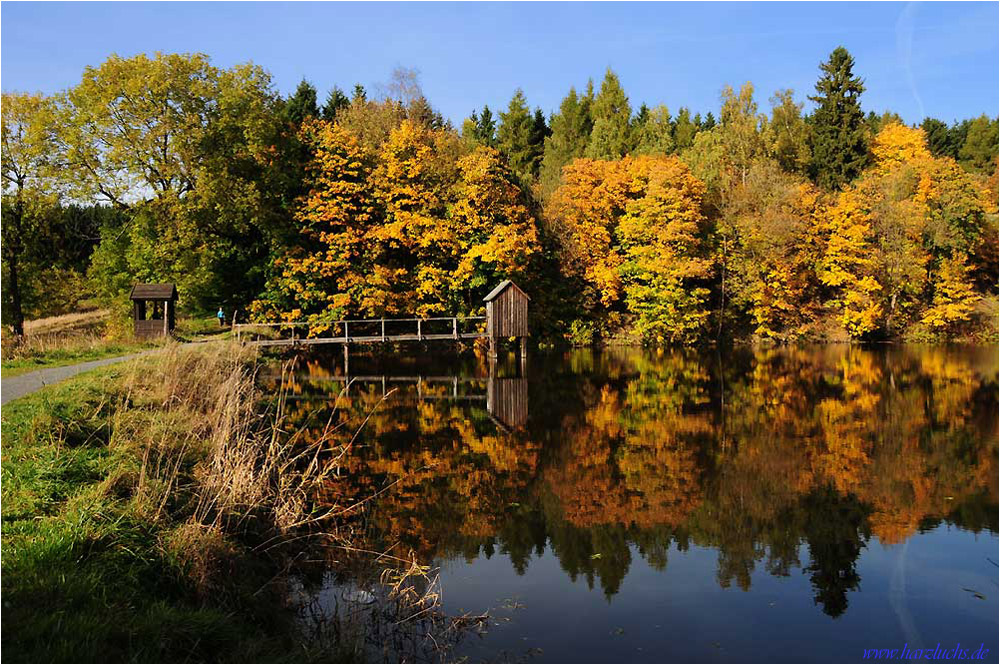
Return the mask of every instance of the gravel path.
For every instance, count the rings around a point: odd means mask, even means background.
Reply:
[[[95,368],[120,362],[145,355],[152,351],[145,351],[131,354],[76,364],[42,369],[12,377],[0,379],[0,404],[4,404],[36,391],[47,385],[53,384],[75,375]]]

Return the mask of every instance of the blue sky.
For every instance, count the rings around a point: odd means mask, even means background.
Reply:
[[[485,102],[495,109],[505,107],[515,89],[521,87],[532,105],[552,112],[572,84],[581,89],[592,76],[598,83],[608,65],[618,73],[633,105],[665,103],[673,111],[684,104],[694,111],[717,111],[721,87],[753,81],[762,108],[775,89],[791,87],[801,101],[812,91],[820,63],[838,44],[849,48],[868,89],[862,99],[866,110],[894,110],[910,123],[929,115],[945,120],[998,114],[998,3],[427,3],[2,3],[0,85],[5,90],[57,92],[78,82],[84,66],[100,64],[109,55],[161,51],[207,53],[218,67],[251,60],[271,72],[276,88],[285,95],[305,76],[319,88],[321,97],[335,84],[349,90],[358,81],[370,88],[386,80],[396,65],[419,69],[423,89],[433,105],[456,123]]]

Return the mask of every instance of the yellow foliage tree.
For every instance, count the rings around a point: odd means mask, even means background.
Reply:
[[[255,319],[308,320],[314,335],[327,329],[326,323],[348,316],[474,314],[481,308],[480,298],[497,280],[525,277],[538,247],[538,230],[519,187],[495,150],[483,146],[466,155],[454,154],[456,144],[447,134],[407,120],[392,130],[376,156],[365,150],[359,138],[345,127],[324,121],[306,122],[301,138],[313,154],[309,166],[309,193],[298,202],[294,218],[301,231],[301,242],[287,249],[274,263],[274,273],[265,296],[253,304]]]
[[[539,251],[537,224],[524,203],[523,194],[496,149],[480,146],[457,162],[460,175],[455,188],[455,201],[450,211],[451,220],[461,232],[459,236],[463,251],[453,276],[456,291],[491,285],[503,278],[526,279],[531,258]]]
[[[931,305],[924,313],[922,322],[936,332],[956,332],[964,324],[969,322],[978,298],[969,279],[969,269],[963,256],[957,256],[943,260],[938,270],[934,286],[934,293]]]
[[[932,156],[927,146],[924,130],[919,128],[911,128],[897,122],[891,122],[881,129],[872,142],[871,149],[875,164],[875,171],[880,174],[887,173],[900,165],[907,164],[912,165],[930,160]]]
[[[824,223],[828,238],[827,247],[818,267],[818,279],[825,285],[833,288],[837,295],[832,304],[840,311],[841,323],[852,337],[862,337],[876,330],[879,326],[882,315],[882,306],[878,295],[882,287],[872,275],[874,269],[871,216],[856,190],[848,189],[838,195],[836,201],[825,209]]]
[[[625,289],[626,307],[636,318],[636,329],[645,340],[660,343],[681,343],[694,341],[701,335],[710,312],[707,306],[709,291],[704,285],[711,273],[711,264],[702,248],[700,228],[704,221],[700,205],[706,187],[675,157],[662,158],[642,156],[625,160],[631,183],[642,183],[643,189],[631,188],[643,193],[627,203],[618,228],[622,258],[619,274]]]
[[[576,160],[564,168],[563,184],[554,192],[546,213],[561,240],[560,257],[563,274],[582,282],[583,303],[589,315],[601,319],[607,329],[613,328],[618,316],[627,311],[634,316],[638,332],[649,341],[690,341],[698,336],[709,314],[705,304],[709,291],[698,282],[709,277],[711,265],[704,257],[701,239],[703,185],[677,157],[643,155],[615,161]]]
[[[360,144],[351,133],[336,125],[320,121],[309,121],[302,126],[301,137],[314,156],[308,168],[309,193],[298,202],[294,216],[303,238],[302,244],[293,246],[273,263],[274,274],[264,297],[254,302],[250,314],[256,319],[306,320],[317,325],[310,332],[317,333],[327,329],[322,324],[359,310],[366,296],[367,283],[365,277],[366,236],[377,221],[370,178],[371,166]]]

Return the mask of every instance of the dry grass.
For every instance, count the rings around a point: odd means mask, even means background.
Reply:
[[[55,332],[66,333],[82,328],[91,329],[102,327],[111,312],[107,309],[94,309],[87,311],[83,311],[26,321],[24,325],[26,335],[36,335]]]

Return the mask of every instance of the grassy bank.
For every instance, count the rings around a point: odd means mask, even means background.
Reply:
[[[381,640],[404,631],[438,631],[434,613],[412,610],[435,600],[418,578],[426,572],[414,562],[390,562],[369,555],[371,545],[358,540],[356,497],[336,498],[336,461],[354,432],[330,427],[307,441],[282,426],[281,402],[261,394],[254,381],[258,360],[253,352],[229,341],[189,346],[171,343],[160,353],[84,374],[10,403],[2,411],[2,513],[3,659],[11,661],[246,661],[359,660],[374,630]],[[325,617],[321,625],[302,625],[302,584],[324,579],[332,561],[340,578],[365,581],[367,589],[380,577],[394,582],[364,616],[346,624],[339,615]],[[421,625],[399,621],[409,615],[420,615]],[[312,499],[321,486],[326,500],[321,506]]]
[[[250,556],[254,543],[282,532],[282,525],[301,521],[303,484],[318,479],[283,467],[295,463],[267,430],[259,428],[252,406],[252,357],[234,345],[216,344],[195,349],[169,348],[155,357],[89,373],[14,402],[3,409],[2,469],[3,493],[3,659],[14,661],[282,660],[302,651],[280,590],[269,584],[281,562],[276,557]]]

